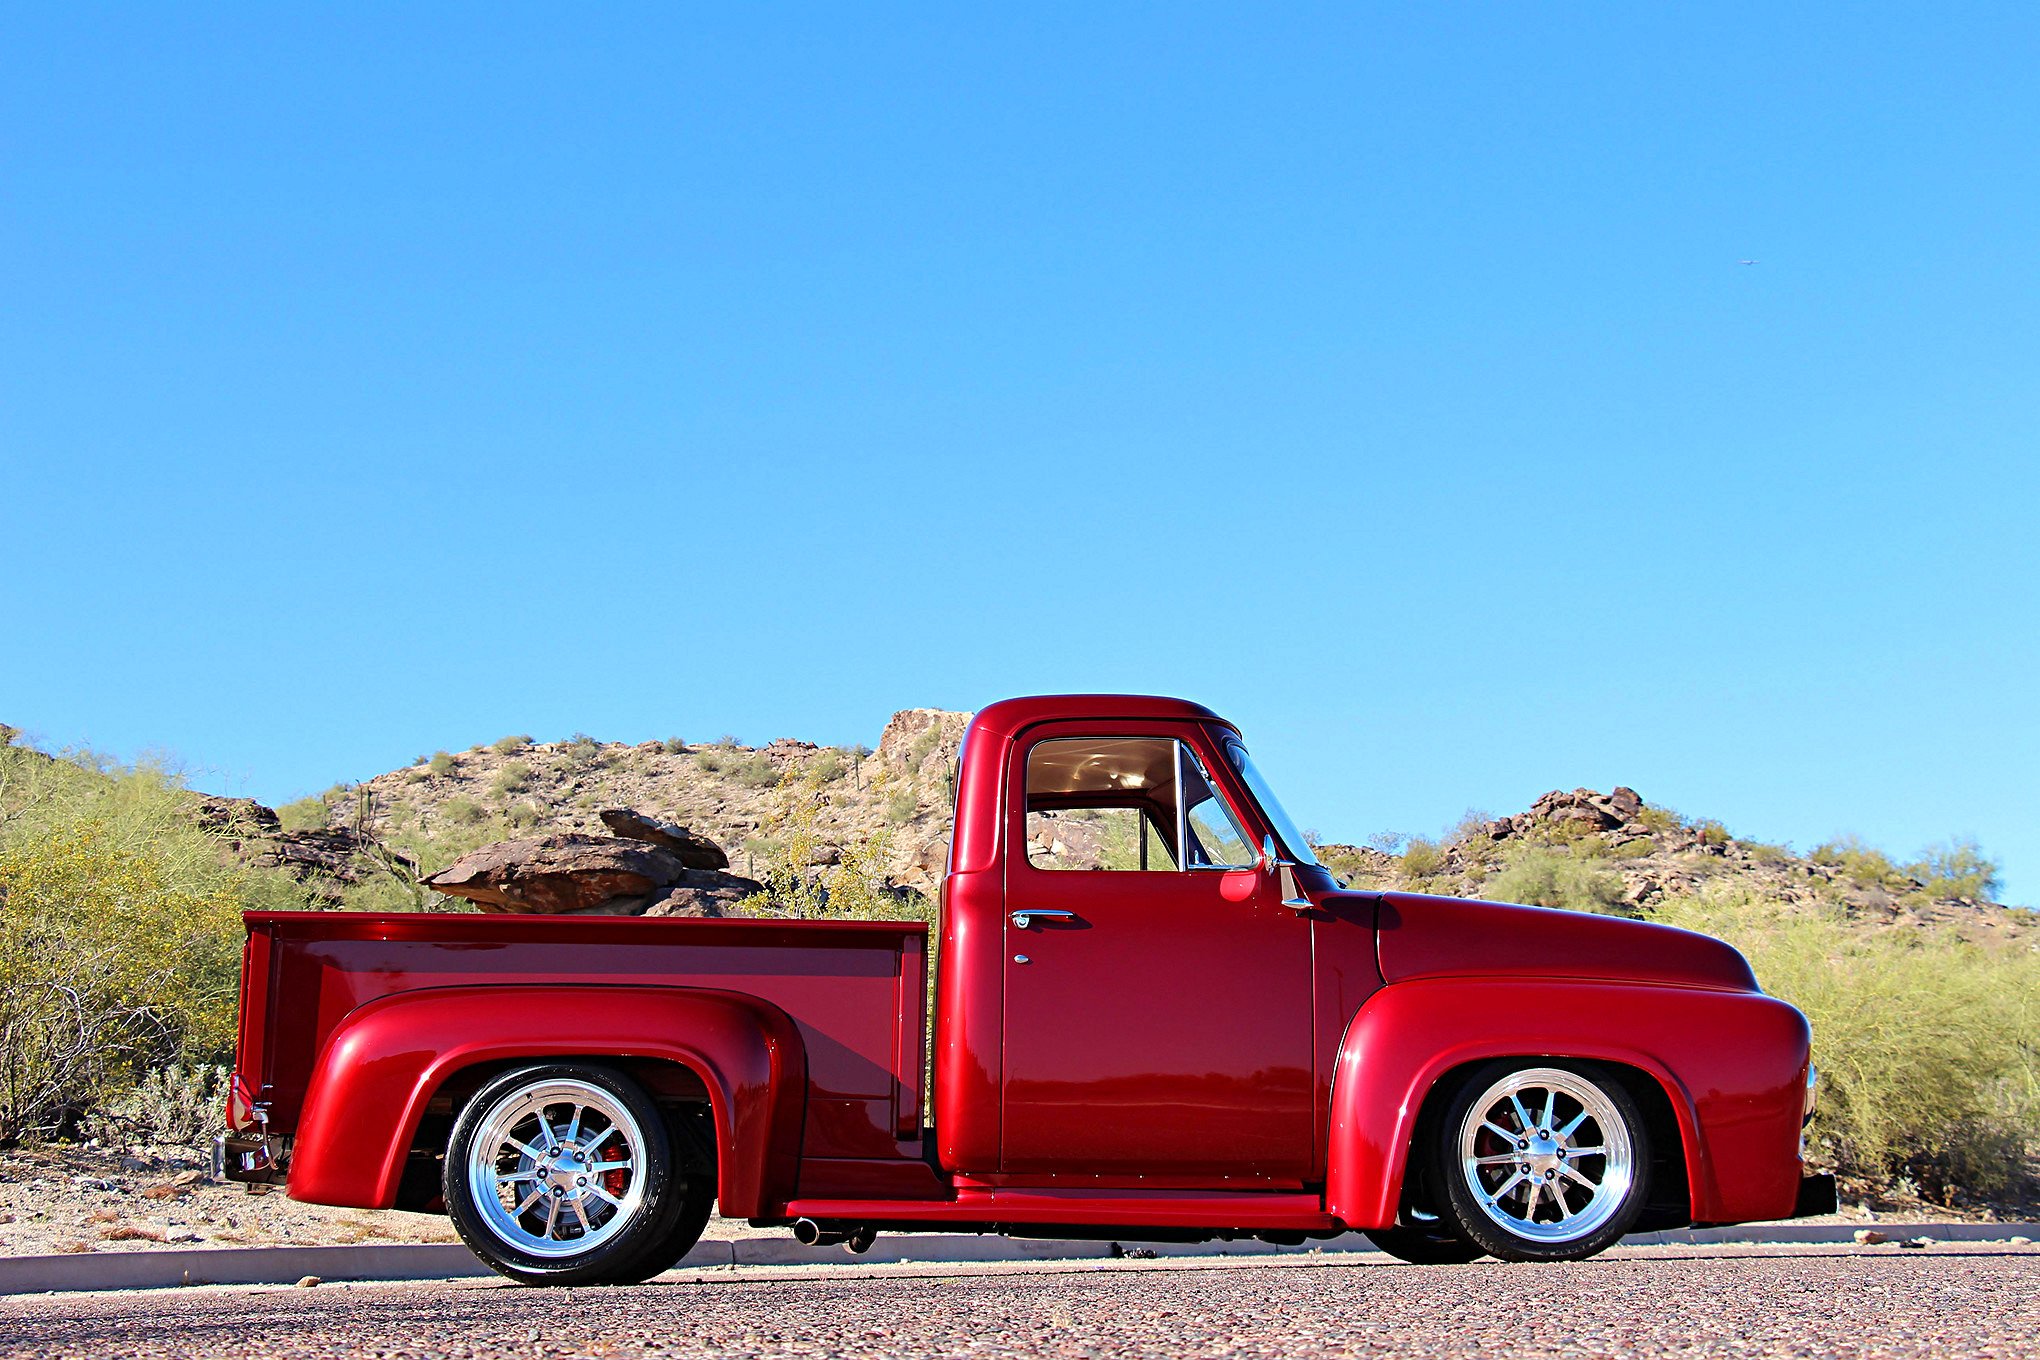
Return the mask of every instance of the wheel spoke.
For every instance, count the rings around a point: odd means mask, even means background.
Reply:
[[[1511,1092],[1508,1097],[1516,1115],[1521,1122],[1521,1129],[1526,1133],[1534,1126],[1525,1107],[1517,1093]]]
[[[553,1238],[561,1204],[561,1198],[555,1194],[550,1201],[543,1236],[549,1239]]]
[[[1593,1147],[1569,1149],[1569,1156],[1576,1160],[1584,1157],[1603,1156],[1607,1153],[1605,1147]]]
[[[1562,1139],[1570,1138],[1581,1125],[1588,1120],[1590,1112],[1583,1107],[1581,1112],[1559,1130],[1557,1136]]]
[[[1526,1194],[1524,1207],[1520,1216],[1526,1221],[1534,1221],[1535,1211],[1545,1184],[1533,1178],[1529,1180],[1529,1188]]]
[[[1566,1181],[1562,1179],[1551,1182],[1549,1187],[1553,1201],[1557,1208],[1562,1221],[1572,1218],[1574,1213],[1565,1196]]]
[[[1519,1170],[1512,1177],[1501,1184],[1488,1193],[1488,1198],[1493,1201],[1498,1201],[1505,1197],[1515,1186],[1527,1179],[1527,1175]]]
[[[536,1186],[526,1198],[519,1203],[513,1211],[513,1217],[521,1218],[534,1204],[544,1197],[545,1191],[543,1186]]]
[[[1500,1165],[1516,1163],[1519,1159],[1518,1154],[1514,1153],[1504,1153],[1490,1156],[1480,1157],[1473,1159],[1473,1165],[1478,1166]]]
[[[1558,1091],[1554,1088],[1547,1088],[1545,1106],[1538,1127],[1542,1130],[1549,1130],[1553,1124]]]
[[[620,1208],[622,1203],[621,1199],[611,1194],[601,1186],[592,1183],[588,1188],[590,1193],[611,1205]]]
[[[571,1206],[576,1217],[579,1221],[584,1236],[593,1229],[589,1220],[582,1200],[577,1197],[571,1201]]]
[[[1482,1127],[1493,1132],[1510,1144],[1517,1142],[1521,1136],[1517,1133],[1507,1130],[1490,1120],[1483,1120]]]
[[[573,1113],[563,1140],[567,1143],[574,1143],[578,1142],[583,1114],[586,1107],[577,1103],[572,1106]]]
[[[607,1171],[631,1169],[634,1165],[632,1160],[627,1156],[621,1160],[588,1164],[586,1169],[590,1174]]]
[[[1560,1168],[1562,1175],[1573,1182],[1587,1189],[1591,1193],[1598,1193],[1600,1186],[1595,1182],[1590,1180],[1571,1166],[1567,1165]]]

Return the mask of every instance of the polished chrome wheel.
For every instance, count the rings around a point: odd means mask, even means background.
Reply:
[[[503,1095],[483,1113],[467,1151],[467,1177],[482,1226],[508,1246],[539,1259],[582,1257],[627,1229],[640,1212],[645,1197],[645,1134],[637,1119],[613,1093],[588,1081],[554,1077]]]
[[[1456,1136],[1458,1170],[1474,1205],[1494,1226],[1526,1242],[1550,1245],[1572,1244],[1601,1230],[1629,1201],[1637,1164],[1629,1123],[1606,1091],[1578,1072],[1550,1066],[1516,1070],[1494,1082],[1467,1105]]]

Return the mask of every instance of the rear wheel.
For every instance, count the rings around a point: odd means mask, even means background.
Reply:
[[[1535,1064],[1512,1059],[1487,1065],[1469,1075],[1454,1097],[1435,1136],[1433,1169],[1444,1192],[1445,1208],[1457,1233],[1492,1256],[1515,1261],[1577,1260],[1593,1255],[1617,1242],[1635,1222],[1645,1202],[1650,1154],[1647,1129],[1634,1101],[1619,1081],[1601,1068],[1585,1064]]]
[[[640,1087],[618,1071],[590,1064],[557,1063],[515,1069],[489,1082],[466,1104],[453,1129],[444,1168],[444,1194],[450,1218],[466,1245],[495,1270],[521,1283],[569,1285],[636,1282],[664,1269],[692,1246],[705,1222],[713,1185],[676,1173],[670,1136],[658,1109]]]

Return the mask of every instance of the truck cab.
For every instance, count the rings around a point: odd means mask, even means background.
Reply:
[[[228,1172],[317,1202],[444,1209],[478,1256],[530,1284],[645,1279],[685,1253],[714,1209],[822,1245],[899,1229],[1175,1240],[1251,1235],[1291,1242],[1361,1230],[1409,1261],[1578,1259],[1642,1227],[1782,1218],[1832,1203],[1832,1183],[1804,1175],[1799,1138],[1812,1094],[1806,1023],[1794,1008],[1762,995],[1741,956],[1718,940],[1641,922],[1408,894],[1346,891],[1314,858],[1230,723],[1200,704],[1150,696],[1072,695],[1005,700],[975,715],[958,758],[954,831],[939,905],[930,1092],[922,1092],[926,929],[915,923],[251,914]]]

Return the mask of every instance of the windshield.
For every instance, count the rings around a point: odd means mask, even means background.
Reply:
[[[1291,857],[1300,864],[1318,865],[1311,847],[1282,806],[1269,785],[1253,763],[1243,744],[1235,738],[1226,738],[1224,748],[1229,762],[1247,786]]]

